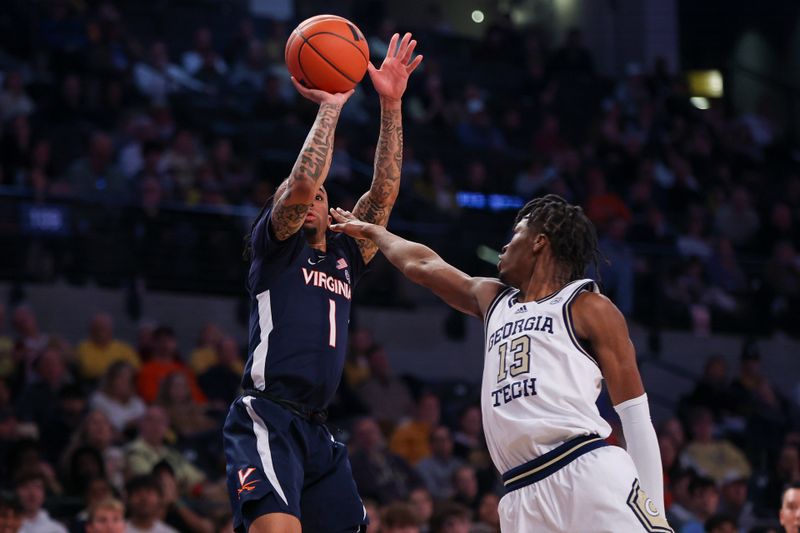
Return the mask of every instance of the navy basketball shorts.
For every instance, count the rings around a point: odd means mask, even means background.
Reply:
[[[324,425],[306,419],[267,399],[246,395],[236,399],[230,408],[223,430],[223,436],[227,467],[227,483],[234,516],[234,524],[236,532],[247,532],[254,521],[262,515],[273,513],[288,513],[300,519],[303,533],[355,533],[368,523],[365,510],[353,479],[345,445],[336,441]]]

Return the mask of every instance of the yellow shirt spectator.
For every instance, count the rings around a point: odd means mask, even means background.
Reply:
[[[101,313],[94,316],[90,324],[89,337],[78,345],[77,352],[78,361],[82,377],[90,379],[99,379],[114,362],[121,361],[127,361],[137,369],[140,365],[140,359],[138,355],[130,345],[124,342],[114,339],[113,322],[109,315]]]

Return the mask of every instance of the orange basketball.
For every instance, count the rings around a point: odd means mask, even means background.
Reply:
[[[345,92],[353,88],[363,77],[366,72],[369,59],[369,51],[367,42],[362,32],[351,22],[344,18],[333,15],[318,15],[305,20],[294,29],[287,41],[285,49],[285,60],[290,73],[300,83],[306,87],[333,93]]]

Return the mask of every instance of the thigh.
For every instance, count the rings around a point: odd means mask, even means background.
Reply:
[[[673,533],[665,519],[639,487],[635,467],[626,452],[618,447],[608,446],[587,453],[545,479],[507,494],[500,502],[501,531],[505,533],[532,531],[544,533],[563,533],[580,531],[586,533],[646,532],[651,533]]]
[[[358,531],[360,527],[368,523],[366,512],[354,481],[345,445],[334,441],[325,428],[320,427],[314,448],[309,451],[309,463],[306,468],[306,482],[301,499],[303,533],[349,533]]]
[[[566,476],[571,477],[574,482],[574,504],[577,508],[570,516],[570,531],[583,531],[599,533],[611,533],[619,531],[658,533],[673,533],[663,514],[640,488],[636,469],[629,455],[621,447],[609,446],[594,451],[581,457],[563,469]],[[588,512],[580,512],[581,508]]]
[[[223,437],[226,459],[227,485],[237,531],[247,531],[255,520],[264,515],[280,513],[300,518],[300,504],[303,475],[301,453],[290,432],[291,418],[281,408],[266,401],[250,397],[245,397],[236,400],[231,406],[223,430]]]

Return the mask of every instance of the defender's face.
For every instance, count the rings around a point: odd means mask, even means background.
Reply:
[[[499,257],[498,268],[500,281],[519,289],[526,279],[530,277],[531,272],[534,246],[534,236],[528,226],[528,218],[526,217],[515,225],[512,237],[508,244],[504,246]]]
[[[788,489],[785,494],[780,512],[780,523],[788,533],[797,533],[800,528],[800,489]]]
[[[315,195],[309,211],[307,213],[303,226],[305,230],[313,232],[317,234],[324,234],[330,223],[328,196],[324,188],[320,187]]]

